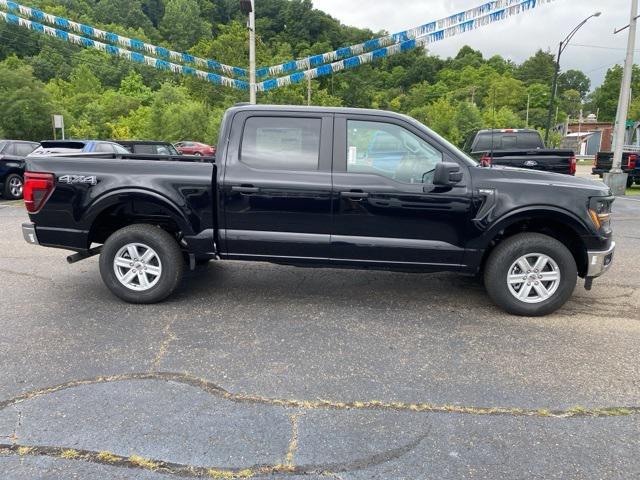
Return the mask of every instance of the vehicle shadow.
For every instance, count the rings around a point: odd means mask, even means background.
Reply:
[[[177,301],[222,297],[240,302],[281,302],[285,299],[292,303],[299,302],[326,304],[366,305],[371,308],[384,308],[423,304],[431,309],[453,307],[475,308],[480,307],[495,310],[494,305],[487,296],[481,281],[475,277],[452,273],[405,273],[382,271],[334,269],[311,269],[256,263],[234,262],[213,262],[185,274],[182,284],[174,296]]]

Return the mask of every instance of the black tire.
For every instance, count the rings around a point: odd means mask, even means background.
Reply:
[[[23,197],[22,193],[24,184],[23,178],[19,174],[13,173],[7,176],[5,180],[4,186],[3,197],[8,200],[18,200]]]
[[[100,271],[103,281],[113,294],[126,302],[138,304],[150,304],[160,302],[170,295],[178,285],[182,277],[184,269],[184,259],[178,243],[175,238],[165,231],[155,226],[143,224],[136,224],[121,229],[112,234],[104,244],[100,257]],[[115,258],[119,251],[129,244],[139,244],[153,250],[161,267],[161,273],[152,279],[156,282],[150,288],[141,291],[130,289],[121,282],[116,275]]]
[[[522,233],[508,238],[499,244],[490,255],[486,263],[484,275],[485,287],[490,297],[496,304],[509,313],[517,315],[534,317],[547,315],[555,311],[564,305],[572,295],[577,283],[577,268],[575,260],[570,251],[559,241],[549,236],[537,233]],[[507,281],[511,268],[521,257],[534,254],[546,255],[554,261],[560,274],[560,278],[555,291],[550,297],[537,303],[527,303],[519,299],[513,294]],[[538,295],[538,291],[532,291],[533,295]],[[519,288],[525,288],[524,282]]]
[[[633,186],[634,182],[634,178],[632,176],[628,176],[627,179],[627,188],[631,188]]]

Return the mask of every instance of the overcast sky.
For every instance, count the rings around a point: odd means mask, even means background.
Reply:
[[[592,80],[593,88],[601,83],[608,67],[624,61],[627,37],[625,33],[613,35],[614,28],[627,25],[630,14],[631,0],[557,0],[517,16],[431,45],[429,51],[442,57],[453,56],[466,43],[479,50],[487,57],[499,54],[518,63],[529,57],[538,49],[557,51],[559,42],[583,19],[597,11],[603,12],[601,17],[592,19],[578,33],[562,57],[562,70],[576,68],[584,71]],[[315,7],[326,12],[348,25],[394,33],[483,4],[481,0],[313,0]]]

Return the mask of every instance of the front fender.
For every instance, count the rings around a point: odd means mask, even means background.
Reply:
[[[482,249],[487,248],[493,239],[502,231],[515,224],[525,220],[536,219],[547,219],[562,223],[573,230],[580,236],[593,235],[588,226],[581,218],[571,211],[558,207],[546,205],[530,205],[506,213],[497,218],[491,224],[479,238],[480,246]]]

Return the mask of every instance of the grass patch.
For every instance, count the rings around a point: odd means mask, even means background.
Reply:
[[[248,469],[236,472],[227,470],[209,469],[207,472],[210,477],[216,479],[222,480],[245,479],[250,478],[254,476],[254,472]]]
[[[30,447],[19,447],[17,450],[18,454],[21,456],[27,455],[31,453],[34,450]]]
[[[626,195],[629,196],[640,196],[640,185],[635,185],[626,190]]]
[[[70,449],[66,449],[61,452],[60,457],[66,459],[73,459],[78,458],[79,454],[76,450]]]
[[[117,456],[109,452],[105,451],[102,451],[98,453],[97,458],[102,461],[110,463],[114,463],[121,459]]]
[[[131,455],[128,460],[133,464],[142,468],[150,470],[156,470],[159,466],[157,463],[143,457],[136,455]]]

